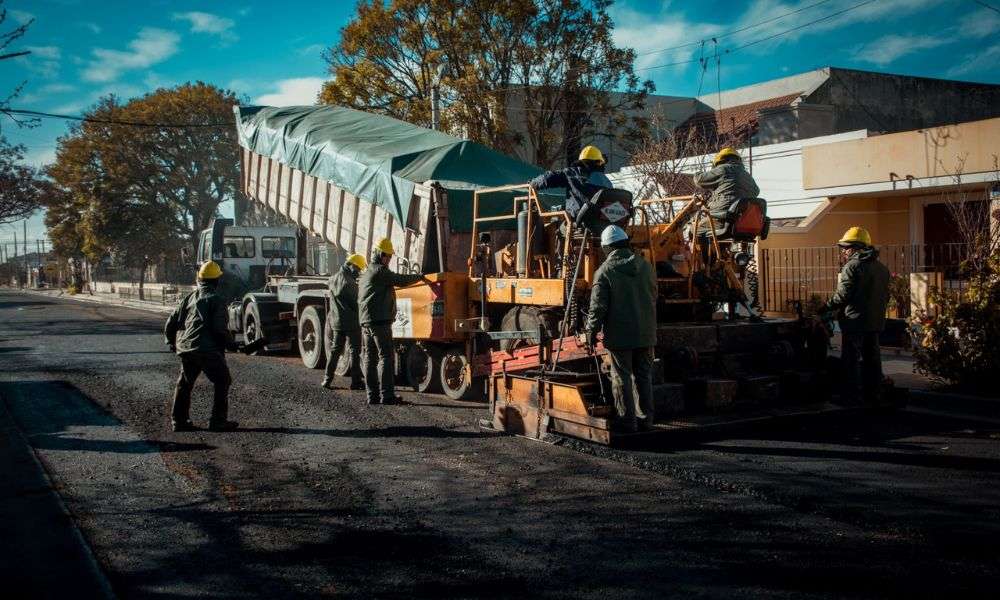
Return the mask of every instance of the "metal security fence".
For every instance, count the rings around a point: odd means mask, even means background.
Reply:
[[[808,302],[813,296],[825,300],[829,298],[836,286],[840,265],[839,249],[835,246],[820,247],[761,249],[760,282],[761,307],[767,312],[792,312],[791,303],[795,301]],[[910,273],[943,272],[946,287],[960,291],[966,286],[958,268],[968,255],[968,245],[959,243],[943,244],[895,245],[878,246],[880,258],[894,276],[909,278]]]

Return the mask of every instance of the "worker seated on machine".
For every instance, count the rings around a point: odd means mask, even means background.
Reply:
[[[698,236],[704,259],[708,260],[708,250],[712,235],[719,241],[750,242],[757,238],[766,239],[770,221],[766,216],[766,201],[758,197],[759,187],[744,167],[740,156],[733,148],[725,147],[714,157],[712,169],[694,174],[693,181],[699,187],[712,192],[706,204],[711,221],[704,215],[698,224],[697,231],[690,234]]]
[[[717,227],[731,218],[731,210],[740,200],[757,198],[760,191],[758,186],[752,177],[744,168],[741,157],[733,148],[727,147],[719,151],[713,161],[713,167],[709,170],[695,174],[693,178],[695,185],[706,190],[711,190],[711,195],[707,203],[707,209],[713,220],[717,223]],[[699,234],[704,234],[711,228],[707,218],[699,226]]]
[[[585,227],[594,235],[599,235],[607,223],[598,223],[599,219],[598,211],[588,210],[600,191],[613,189],[612,183],[604,173],[604,169],[606,162],[600,150],[593,146],[587,146],[579,153],[579,159],[565,169],[543,173],[530,181],[530,185],[536,190],[542,190],[554,188],[563,188],[567,191],[564,209],[570,219]],[[629,206],[624,209],[630,212],[631,194],[627,194]]]

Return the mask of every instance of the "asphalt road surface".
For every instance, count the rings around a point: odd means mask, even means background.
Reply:
[[[478,431],[483,406],[408,393],[405,406],[366,407],[362,392],[320,389],[321,372],[306,370],[295,356],[232,357],[231,416],[242,424],[238,433],[171,433],[166,414],[179,361],[162,346],[160,315],[0,290],[0,415],[9,422],[0,451],[16,452],[16,439],[26,440],[51,483],[0,494],[4,597],[95,597],[105,592],[93,575],[85,575],[87,555],[118,597],[523,597],[607,598],[718,597],[994,597],[1000,586],[1000,433],[988,425],[903,413],[880,417],[807,421],[683,447],[608,452],[580,444],[552,445]],[[195,390],[193,419],[207,422],[211,389],[201,382]],[[60,500],[73,519],[46,518],[44,528],[32,524]],[[5,475],[7,489],[31,463],[22,456]],[[49,500],[11,504],[34,494]]]

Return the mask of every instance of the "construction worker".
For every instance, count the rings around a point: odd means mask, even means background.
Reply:
[[[730,217],[730,208],[741,199],[758,197],[760,189],[752,177],[744,168],[739,154],[733,148],[725,147],[718,152],[714,158],[712,169],[694,174],[693,181],[699,188],[713,191],[707,203],[708,212],[718,225]],[[704,233],[710,230],[708,218],[699,225],[699,233]]]
[[[362,349],[365,368],[364,375],[368,404],[393,404],[399,401],[394,391],[395,358],[393,344],[392,325],[396,318],[396,302],[395,287],[408,285],[424,279],[423,274],[396,274],[387,267],[394,251],[391,241],[385,237],[373,248],[369,265],[359,276],[359,308],[362,339]]]
[[[327,362],[322,386],[331,390],[337,364],[346,348],[350,353],[350,390],[364,389],[360,361],[361,339],[358,299],[358,277],[367,265],[365,258],[353,253],[329,280],[328,285],[330,292],[330,305],[328,317],[331,335],[331,350]]]
[[[211,431],[231,431],[236,429],[238,424],[227,419],[228,407],[228,391],[232,381],[225,357],[225,351],[232,341],[227,327],[226,304],[216,290],[223,271],[215,261],[206,261],[200,267],[197,278],[197,289],[185,297],[167,320],[164,330],[166,344],[181,358],[181,370],[175,387],[171,415],[173,431],[190,431],[196,429],[189,416],[192,389],[199,374],[203,373],[214,385],[214,399],[209,426]]]
[[[590,201],[600,188],[613,188],[612,183],[604,173],[604,169],[606,162],[600,150],[594,146],[587,146],[581,150],[578,160],[566,168],[558,171],[549,171],[538,176],[530,181],[530,185],[537,190],[543,190],[553,188],[563,188],[567,191],[564,209],[571,219],[575,220],[582,207]]]
[[[836,314],[842,334],[842,361],[844,372],[842,403],[856,405],[860,399],[869,404],[877,404],[880,398],[882,375],[879,335],[885,328],[885,315],[889,296],[888,289],[891,272],[878,260],[879,252],[873,247],[870,232],[860,227],[851,227],[838,242],[843,264],[839,276],[836,290],[825,306],[825,312]]]
[[[618,225],[610,225],[601,233],[601,247],[607,257],[595,273],[586,325],[587,345],[595,347],[597,333],[603,330],[603,344],[610,357],[612,389],[620,430],[633,433],[639,427],[648,428],[652,426],[654,415],[652,395],[652,373],[656,340],[656,279],[652,264],[632,251],[627,233]]]

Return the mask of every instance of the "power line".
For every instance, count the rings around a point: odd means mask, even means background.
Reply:
[[[796,10],[737,29],[713,36],[711,39],[719,39],[731,36],[784,18],[792,15],[797,14],[826,3],[832,0],[822,0],[813,4],[802,7]],[[653,50],[637,54],[637,56],[645,56],[684,48],[705,43],[709,39],[703,39],[671,47]]]
[[[1000,9],[991,5],[986,3],[979,0],[973,0],[976,4],[980,5],[986,8],[994,11],[998,13],[1000,13]]]
[[[800,25],[742,45],[727,49],[722,52],[723,55],[731,54],[751,46],[765,42],[833,18],[877,1],[875,0],[867,0],[847,8],[827,15],[823,17]],[[690,59],[636,69],[636,71],[645,71],[680,65],[690,64],[698,61],[698,59]]]
[[[17,115],[40,118],[54,118],[84,122],[102,124],[141,127],[168,128],[189,128],[212,127],[234,127],[236,122],[216,123],[159,123],[143,122],[108,119],[81,116],[56,114],[24,109],[12,109],[2,108],[0,112],[10,115]]]

